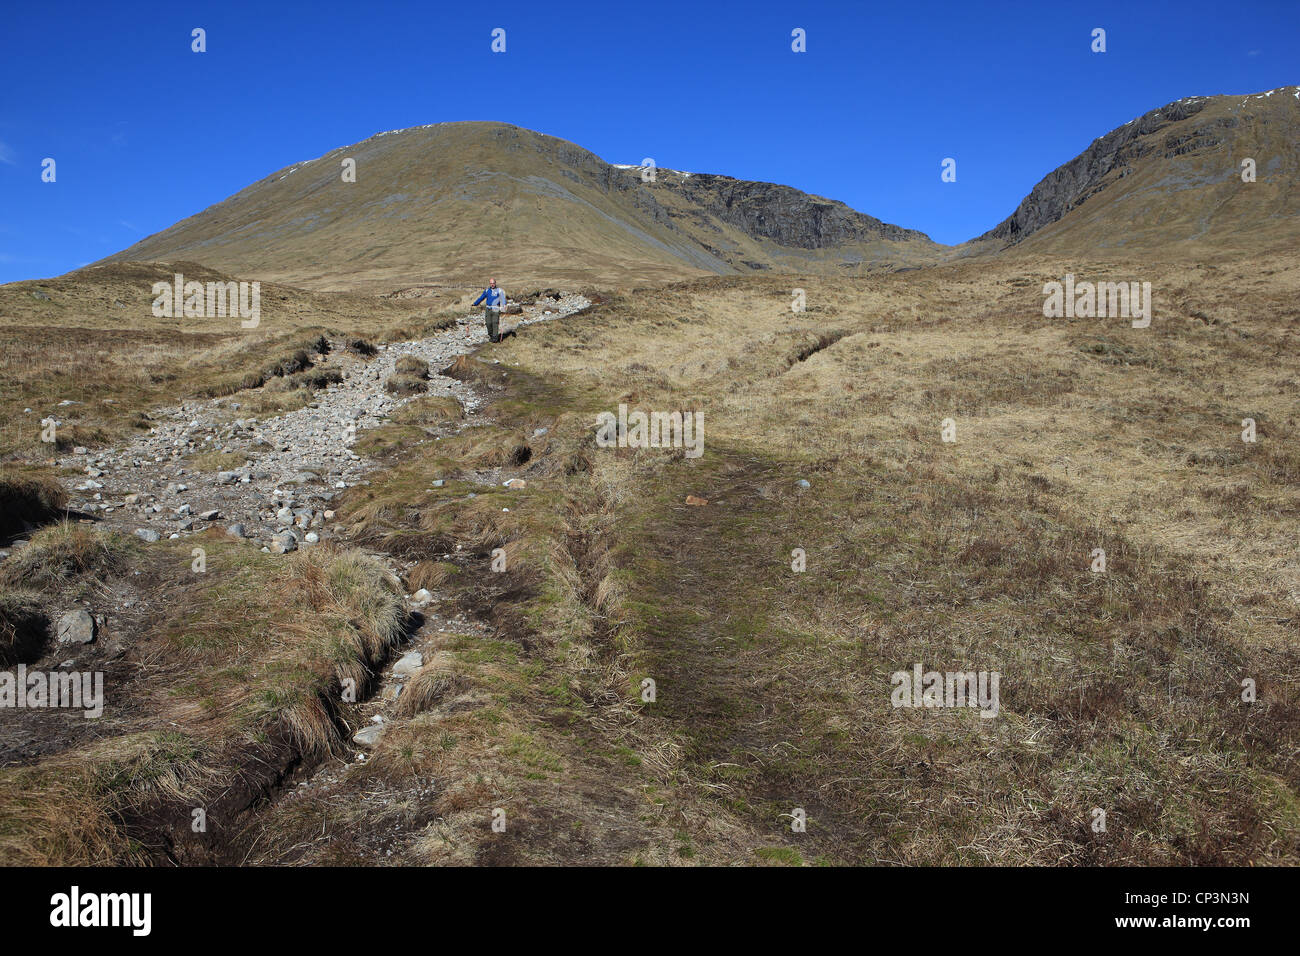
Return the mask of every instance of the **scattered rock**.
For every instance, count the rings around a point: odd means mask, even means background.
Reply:
[[[353,735],[353,742],[361,746],[369,747],[374,745],[384,733],[385,727],[381,724],[373,724],[362,728]]]
[[[145,528],[136,528],[134,534],[146,542],[153,543],[160,540],[160,536],[159,532]]]

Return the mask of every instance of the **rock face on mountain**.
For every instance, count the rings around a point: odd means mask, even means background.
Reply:
[[[942,248],[920,233],[891,226],[837,203],[771,184],[742,182],[721,176],[694,177],[662,169],[656,181],[643,182],[637,170],[614,166],[571,142],[501,123],[444,123],[381,134],[281,171],[105,261],[195,261],[227,273],[325,290],[386,291],[423,284],[466,284],[499,273],[514,285],[626,284],[753,271],[832,272],[886,268],[939,258]],[[344,176],[351,162],[355,177]]]
[[[1058,247],[1150,245],[1274,230],[1284,231],[1282,219],[1295,216],[1300,132],[1300,88],[1293,87],[1247,96],[1188,97],[1147,113],[1094,141],[1084,152],[1045,176],[1007,219],[975,241],[994,240],[1003,246],[1018,244],[1033,236]],[[1253,160],[1256,182],[1243,182],[1243,160]]]
[[[767,239],[784,246],[809,250],[830,248],[841,244],[879,240],[929,242],[924,233],[886,223],[852,209],[843,203],[808,194],[787,186],[740,180],[722,175],[673,173],[670,169],[663,181],[668,188],[674,189],[705,213],[753,237]]]

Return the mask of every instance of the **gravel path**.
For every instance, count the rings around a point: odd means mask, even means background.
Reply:
[[[240,417],[241,403],[233,397],[188,403],[154,412],[155,427],[123,449],[76,451],[57,463],[82,470],[86,477],[69,482],[71,509],[95,515],[108,524],[132,531],[146,541],[185,537],[217,524],[273,553],[285,553],[329,538],[334,514],[329,504],[341,490],[364,481],[373,463],[352,451],[355,432],[381,424],[412,398],[390,396],[383,388],[399,357],[410,355],[426,360],[432,374],[426,394],[455,396],[469,419],[483,400],[473,386],[436,374],[455,359],[487,342],[480,312],[459,318],[455,327],[424,339],[388,344],[368,361],[337,349],[318,363],[317,368],[338,368],[344,381],[316,392],[308,406],[270,418]],[[524,310],[519,326],[569,315],[590,305],[581,295],[565,295],[558,301],[546,299]],[[185,456],[208,452],[232,452],[247,457],[247,463],[229,471],[197,472]]]

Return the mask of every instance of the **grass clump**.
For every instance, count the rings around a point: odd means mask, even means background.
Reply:
[[[424,379],[429,378],[429,367],[427,361],[416,356],[410,355],[403,355],[396,360],[395,367],[396,374],[408,375]]]
[[[32,536],[28,544],[0,565],[0,585],[47,588],[60,586],[72,577],[90,574],[103,578],[120,571],[134,546],[133,541],[121,533],[68,522],[63,522],[40,530]]]
[[[424,392],[427,387],[426,377],[415,375],[398,373],[391,376],[385,381],[385,389],[389,394],[400,397],[418,394]]]

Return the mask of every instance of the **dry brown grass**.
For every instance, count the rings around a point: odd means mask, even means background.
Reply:
[[[396,360],[395,367],[396,373],[424,379],[429,378],[429,371],[428,362],[413,355],[403,355]]]
[[[401,397],[423,393],[427,388],[426,376],[403,374],[395,374],[386,379],[384,387],[387,392],[395,396]]]
[[[412,592],[421,589],[435,590],[440,587],[457,573],[457,566],[450,562],[426,561],[418,561],[407,574],[408,587]]]
[[[427,711],[440,702],[456,694],[467,686],[468,682],[457,674],[448,672],[439,664],[430,664],[422,668],[411,678],[399,700],[397,713],[401,717],[409,718],[421,713]]]
[[[101,579],[120,573],[131,547],[131,541],[120,533],[100,531],[90,526],[65,521],[41,529],[32,535],[28,544],[0,565],[0,584],[11,586],[54,588],[75,577],[93,575]]]
[[[551,443],[529,461],[567,498],[564,526],[533,526],[535,552],[552,548],[522,604],[536,659],[518,666],[580,690],[596,739],[632,748],[662,809],[642,819],[642,859],[662,859],[653,821],[679,820],[693,859],[717,862],[1056,863],[1225,863],[1293,861],[1299,857],[1295,624],[1300,585],[1290,543],[1300,529],[1294,488],[1297,406],[1282,357],[1296,345],[1298,269],[1291,258],[1259,265],[1230,259],[1206,266],[1029,260],[957,265],[865,283],[809,279],[703,280],[611,299],[589,317],[545,327],[489,350],[511,374],[466,359],[456,371],[507,388],[493,410],[502,424],[551,421]],[[998,670],[1003,676],[1001,717],[986,722],[969,712],[905,712],[889,706],[890,674],[919,662],[940,669]],[[1156,320],[1144,331],[1115,320],[1044,320],[1041,283],[1066,273],[1153,281]],[[669,452],[590,449],[593,417],[622,401],[641,409],[704,411],[706,455],[693,463]],[[563,386],[543,402],[526,394],[530,371]],[[784,817],[796,805],[809,811],[810,833],[794,838]],[[643,675],[659,682],[659,703],[642,707],[635,692]],[[484,464],[484,441],[438,450]],[[1243,676],[1267,688],[1254,706],[1239,700]],[[1109,833],[1098,837],[1089,827],[1093,807],[1108,809]],[[1242,445],[1240,418],[1258,420],[1260,444]],[[533,746],[564,753],[561,737],[533,731]],[[789,312],[791,286],[808,290],[808,313]],[[809,572],[790,572],[792,548],[808,550]],[[1106,575],[1088,571],[1095,547],[1108,552]],[[939,440],[943,418],[956,420],[957,444]],[[707,509],[682,506],[686,493],[710,498]],[[1271,272],[1269,284],[1251,282],[1256,267]]]
[[[395,411],[391,420],[398,424],[416,425],[428,429],[464,418],[464,411],[458,400],[452,396],[429,396],[416,398]]]
[[[408,584],[437,588],[494,628],[488,637],[446,633],[368,762],[326,800],[275,806],[262,818],[260,860],[544,863],[1265,864],[1300,860],[1296,614],[1300,604],[1297,398],[1290,364],[1300,326],[1300,268],[1287,256],[1195,264],[1017,258],[947,266],[872,280],[710,279],[609,297],[589,315],[535,327],[485,351],[502,364],[459,359],[457,376],[495,387],[491,425],[431,439],[460,409],[442,398],[420,397],[398,424],[371,432],[388,465],[339,499],[340,525],[360,544],[414,562]],[[367,610],[331,587],[326,569],[299,565],[272,581],[253,557],[251,569],[205,586],[197,615],[162,621],[174,676],[155,675],[219,728],[275,728],[307,752],[330,747],[336,678],[365,680],[386,604]],[[1156,294],[1155,322],[1144,331],[1115,320],[1044,320],[1041,284],[1069,272],[1088,277],[1150,279]],[[898,711],[889,704],[890,674],[913,666],[1000,672],[1001,714],[990,722],[967,710]],[[593,416],[617,406],[705,413],[705,455],[594,447]],[[70,546],[47,586],[95,572],[94,551]],[[497,471],[528,477],[519,493],[464,480]],[[400,826],[420,835],[388,857],[378,835]],[[511,840],[494,840],[486,825],[493,807],[508,810]],[[809,312],[789,312],[794,286],[807,289]],[[354,569],[358,594],[382,593],[365,571]],[[1259,443],[1239,441],[1243,417],[1257,420]],[[806,809],[809,832],[792,834],[788,814]],[[93,826],[73,856],[97,858]],[[1093,548],[1106,549],[1107,573],[1089,572]],[[495,548],[506,550],[507,573],[487,570]],[[1259,701],[1240,700],[1242,678],[1257,681]],[[807,550],[807,573],[790,570],[792,549]],[[957,443],[940,441],[942,419],[956,421]],[[1096,807],[1109,814],[1105,835],[1089,827]],[[657,701],[639,699],[643,678],[657,681]],[[31,790],[0,775],[0,795]],[[444,572],[448,552],[464,570]]]

